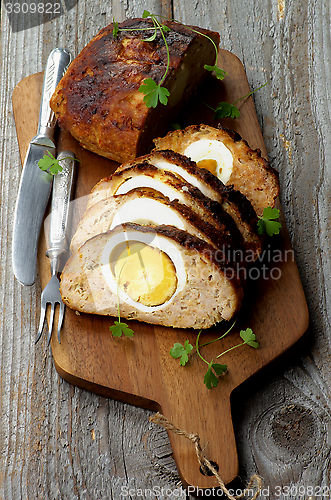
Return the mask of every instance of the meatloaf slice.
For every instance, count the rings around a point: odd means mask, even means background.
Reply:
[[[132,222],[146,225],[169,225],[185,231],[207,242],[215,248],[220,250],[219,257],[223,259],[223,253],[235,257],[235,251],[239,249],[234,243],[230,231],[222,230],[220,224],[217,229],[207,220],[202,220],[197,213],[186,205],[174,200],[170,201],[167,197],[152,189],[136,188],[125,194],[106,198],[91,206],[84,214],[71,241],[71,249],[73,253],[86,241],[97,234],[105,232],[125,223]]]
[[[208,170],[198,168],[194,162],[184,156],[169,150],[163,151],[154,151],[135,160],[122,164],[111,177],[103,179],[93,187],[89,197],[88,207],[98,200],[116,193],[118,188],[122,186],[124,181],[128,181],[132,176],[141,175],[145,170],[146,164],[150,164],[160,171],[160,175],[171,175],[195,189],[197,197],[201,196],[210,200],[209,207],[217,217],[222,217],[222,212],[231,217],[241,235],[245,249],[251,253],[253,258],[257,258],[261,251],[262,243],[257,231],[257,216],[251,204],[247,198],[231,186],[226,186]]]
[[[197,162],[198,166],[208,165],[208,161],[221,156],[220,164],[228,155],[233,164],[228,168],[224,179],[222,169],[216,173],[226,185],[233,185],[234,189],[242,193],[251,203],[257,214],[261,216],[264,208],[269,206],[274,207],[276,199],[279,193],[279,187],[278,172],[270,166],[269,162],[261,156],[260,150],[252,150],[247,143],[238,133],[222,127],[215,128],[202,124],[200,125],[193,125],[181,130],[170,132],[163,138],[157,137],[154,141],[156,148],[161,150],[169,149],[190,157],[193,160]],[[224,145],[223,151],[217,147],[218,143]]]
[[[233,269],[219,262],[215,257],[213,247],[186,232],[167,226],[145,226],[129,223],[105,233],[100,234],[88,240],[68,261],[61,276],[60,290],[64,303],[74,310],[87,313],[117,316],[117,294],[118,292],[121,317],[172,327],[187,328],[208,328],[223,319],[228,320],[238,311],[243,297],[243,290],[233,273]],[[140,242],[158,248],[167,254],[173,263],[176,270],[177,284],[175,292],[162,304],[155,306],[146,306],[131,299],[124,290],[119,288],[113,274],[112,261],[119,246],[128,242]]]
[[[228,237],[231,237],[234,247],[238,249],[246,248],[241,234],[231,216],[224,211],[219,203],[203,195],[201,191],[183,179],[169,172],[160,170],[147,162],[143,162],[121,171],[116,172],[110,177],[102,179],[94,187],[90,193],[87,205],[87,209],[99,202],[103,199],[115,195],[130,193],[133,190],[146,188],[155,190],[167,197],[171,201],[176,200],[190,208],[200,219],[213,227],[215,231]]]
[[[145,41],[153,34],[154,26],[151,19],[129,19],[118,25],[119,29],[118,34],[114,37],[112,24],[102,29],[89,43],[73,61],[57,87],[51,99],[50,104],[61,128],[68,130],[82,146],[98,154],[120,162],[126,161],[149,151],[154,137],[165,133],[172,118],[178,110],[196,90],[208,74],[204,68],[204,64],[213,65],[215,61],[215,50],[213,44],[205,35],[211,38],[218,47],[219,41],[219,33],[192,26],[193,30],[175,22],[163,21],[170,29],[165,35],[169,50],[170,65],[165,81],[161,84],[170,91],[168,105],[158,104],[156,108],[147,108],[143,100],[144,96],[138,89],[145,79],[152,78],[158,85],[164,76],[167,66],[167,49],[159,29],[153,41]]]

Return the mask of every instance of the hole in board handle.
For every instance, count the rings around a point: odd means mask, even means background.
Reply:
[[[201,465],[199,468],[200,473],[205,476],[211,476],[213,475],[212,471],[207,468],[208,467],[203,468]],[[217,463],[213,461],[210,461],[210,463],[218,473],[219,470],[219,467]]]

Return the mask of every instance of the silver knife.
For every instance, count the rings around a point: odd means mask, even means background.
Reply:
[[[37,135],[31,141],[25,158],[15,210],[12,249],[12,262],[14,274],[19,282],[24,285],[31,285],[35,282],[37,253],[40,230],[52,187],[53,176],[47,172],[41,170],[38,166],[38,162],[48,151],[55,157],[56,149],[54,140],[56,121],[55,116],[49,105],[49,101],[57,85],[67,69],[72,59],[70,52],[65,49],[56,48],[50,53],[45,70]]]

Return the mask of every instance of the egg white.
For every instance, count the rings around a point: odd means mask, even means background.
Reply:
[[[162,309],[173,301],[177,294],[182,291],[186,284],[187,278],[184,261],[180,252],[176,246],[168,239],[156,233],[141,233],[129,230],[114,234],[107,242],[103,251],[101,258],[101,269],[104,277],[109,287],[114,294],[118,294],[120,301],[124,302],[137,309],[143,312],[150,312]],[[162,304],[157,306],[147,306],[133,300],[119,287],[114,274],[114,266],[120,254],[125,247],[136,242],[141,242],[159,249],[168,255],[175,267],[177,280],[177,286],[176,290],[170,299]]]
[[[201,139],[190,144],[185,150],[183,154],[197,163],[202,160],[211,159],[217,161],[216,173],[218,178],[225,184],[227,183],[231,175],[233,168],[233,157],[230,151],[222,142],[217,140]]]
[[[138,187],[145,187],[154,189],[162,193],[163,195],[168,197],[171,201],[178,198],[178,191],[170,186],[165,184],[159,180],[151,177],[139,174],[141,175],[133,177],[126,181],[122,183],[114,194],[119,195],[128,193],[129,191]]]
[[[170,207],[150,198],[136,198],[125,203],[118,209],[115,215],[110,228],[111,229],[126,222],[138,222],[142,220],[148,223],[153,223],[157,225],[167,224],[168,225],[172,225],[184,231],[185,227],[182,218]]]

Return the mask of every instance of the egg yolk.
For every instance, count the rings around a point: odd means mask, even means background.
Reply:
[[[163,304],[172,297],[176,290],[177,286],[177,279],[175,266],[169,256],[160,250],[145,244],[137,242],[130,244],[127,248],[122,251],[117,260],[114,269],[114,273],[119,287],[126,292],[129,297],[133,300],[147,306],[154,306]]]
[[[217,161],[213,159],[203,159],[197,162],[197,166],[200,168],[203,168],[208,170],[213,174],[216,176],[217,176]]]

